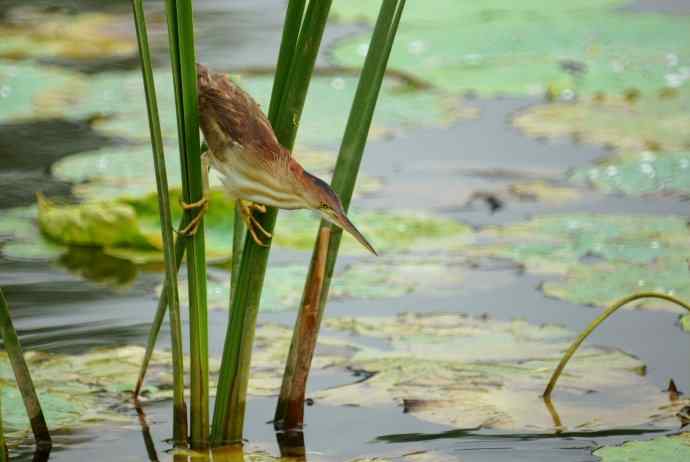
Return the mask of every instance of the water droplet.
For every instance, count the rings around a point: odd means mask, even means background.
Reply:
[[[618,174],[618,168],[612,165],[606,168],[606,174],[611,177],[612,177]]]
[[[681,169],[687,169],[690,165],[690,161],[686,158],[682,158],[681,160],[680,158],[679,164]]]
[[[650,247],[653,249],[657,249],[660,248],[660,243],[657,241],[653,241],[650,243]]]
[[[0,86],[0,99],[3,99],[8,97],[11,92],[11,87],[8,85],[4,85]]]
[[[656,156],[653,152],[649,151],[643,151],[641,155],[641,160],[644,162],[652,162],[656,160]]]
[[[640,166],[640,171],[641,169],[642,173],[652,177],[655,176],[655,172],[654,168],[651,164],[647,163],[642,163]]]
[[[357,48],[357,53],[361,56],[366,56],[368,51],[369,45],[366,43],[361,43]]]
[[[640,287],[642,287],[646,285],[646,282],[643,280],[638,280],[637,285]]]
[[[564,89],[561,93],[559,98],[565,101],[572,101],[575,97],[575,92],[571,89]]]
[[[417,55],[421,54],[427,50],[427,46],[426,45],[423,41],[419,40],[412,40],[408,45],[408,52],[412,54]]]
[[[667,53],[666,56],[667,65],[671,67],[677,66],[679,62],[678,56],[676,54],[672,53]]]
[[[336,90],[343,90],[345,87],[345,81],[343,78],[337,77],[339,78],[334,78],[331,82],[331,86]]]

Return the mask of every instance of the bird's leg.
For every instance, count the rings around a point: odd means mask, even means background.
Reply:
[[[264,229],[258,220],[253,215],[252,208],[262,213],[266,213],[266,208],[264,205],[248,201],[239,200],[241,215],[254,241],[261,246],[267,246],[258,236],[256,230],[257,228],[266,238],[271,238],[272,234]]]
[[[180,205],[185,211],[198,209],[198,212],[184,228],[178,231],[178,234],[185,236],[193,236],[197,231],[202,219],[208,210],[209,204],[209,179],[208,175],[210,166],[209,154],[208,150],[201,155],[202,167],[203,197],[198,201],[191,203],[187,203],[180,199]]]

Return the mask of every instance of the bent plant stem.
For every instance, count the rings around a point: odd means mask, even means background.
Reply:
[[[579,347],[590,334],[602,323],[615,312],[622,307],[627,304],[637,300],[650,298],[664,300],[682,307],[690,312],[690,305],[672,296],[661,293],[647,292],[632,295],[622,299],[612,304],[594,320],[587,327],[576,339],[565,353],[554,371],[542,396],[546,401],[550,401],[552,393],[560,376],[568,363]]]
[[[303,411],[306,383],[315,347],[342,236],[342,230],[322,220],[305,286],[300,312],[295,326],[274,421],[276,428],[287,430],[300,429],[303,423]],[[406,0],[383,0],[353,102],[336,165],[332,182],[333,189],[337,192],[347,212],[350,204],[379,93],[402,12]],[[321,252],[325,252],[325,270],[320,269]],[[318,300],[318,308],[309,305],[312,300]],[[318,287],[319,297],[310,296]]]
[[[20,342],[12,322],[7,301],[0,289],[0,333],[2,337],[4,348],[9,358],[15,377],[18,388],[21,394],[38,449],[48,449],[53,445],[44,415],[27,365],[24,356]]]
[[[241,442],[243,433],[246,399],[252,348],[261,293],[271,245],[259,247],[247,233],[226,336],[215,404],[211,442],[216,446]],[[291,0],[288,6],[278,62],[277,74],[274,84],[268,116],[280,143],[288,150],[292,149],[308,88],[331,4],[331,0],[315,1],[310,2],[303,20],[304,0]],[[274,230],[277,214],[276,208],[268,208],[267,212],[259,216],[259,224],[270,233]],[[295,29],[300,23],[304,24],[299,32]]]
[[[177,260],[173,234],[168,185],[163,146],[154,80],[142,0],[133,0],[133,7],[147,107],[157,189],[166,274],[164,287],[166,300],[158,310],[164,314],[166,303],[169,307],[172,348],[173,374],[173,439],[177,445],[187,445],[187,408],[184,398],[184,370],[182,342],[182,333],[177,282],[177,269],[181,263]],[[136,398],[140,389],[141,381],[137,381]],[[184,249],[182,245],[177,246]]]

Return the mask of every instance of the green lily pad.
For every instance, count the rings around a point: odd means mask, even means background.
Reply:
[[[150,145],[132,145],[109,147],[65,157],[54,164],[51,168],[52,173],[57,179],[76,183],[73,189],[75,195],[85,200],[108,199],[123,197],[135,198],[156,191],[155,172]],[[293,156],[309,171],[321,177],[328,177],[335,164],[336,156],[331,153],[298,148]],[[180,165],[177,145],[168,144],[164,148],[168,183],[171,188],[181,187]],[[376,180],[363,176],[358,183],[358,192],[374,192],[377,188]],[[211,186],[221,185],[220,180],[216,181],[215,170],[211,170]]]
[[[494,239],[493,243],[469,249],[475,255],[507,258],[518,262],[534,273],[565,275],[565,280],[551,281],[542,284],[546,294],[578,303],[604,305],[624,296],[643,291],[660,291],[688,299],[690,295],[686,288],[688,273],[686,260],[690,255],[687,220],[681,217],[666,216],[573,214],[575,215],[552,215],[536,218],[528,222],[488,229],[484,232],[485,236]],[[670,304],[650,299],[633,306],[656,307],[675,310]]]
[[[31,206],[0,211],[0,253],[5,258],[12,260],[35,260],[48,261],[55,260],[65,252],[65,248],[42,238],[37,223],[37,206]]]
[[[501,0],[486,2],[455,2],[447,0],[424,12],[423,4],[405,10],[390,61],[390,66],[409,72],[447,91],[454,92],[474,91],[486,97],[500,94],[523,95],[564,94],[589,94],[599,91],[620,93],[627,88],[636,88],[644,92],[686,79],[678,64],[690,58],[690,48],[682,39],[688,24],[686,18],[649,14],[627,14],[615,9],[626,2],[618,0],[584,0],[571,2],[567,5],[537,1],[511,2]],[[368,34],[343,41],[332,53],[337,63],[356,66],[361,65],[368,46]],[[378,12],[378,3],[357,1],[334,7],[334,15],[347,20],[362,18],[372,22]]]
[[[547,281],[541,287],[546,295],[570,301],[574,303],[606,306],[634,293],[648,291],[667,294],[686,300],[690,300],[690,289],[687,282],[690,275],[688,268],[688,256],[664,256],[645,264],[627,262],[623,264],[619,262],[603,263],[591,265],[576,265],[570,269],[562,281]],[[688,313],[683,308],[669,303],[650,299],[631,304],[631,306],[660,309],[682,313]]]
[[[660,92],[644,92],[636,101],[628,101],[624,98],[613,96],[602,96],[570,103],[552,103],[533,107],[515,117],[514,124],[529,135],[549,138],[575,135],[579,140],[590,143],[611,146],[630,152],[650,150],[659,151],[684,151],[690,146],[690,115],[686,112],[690,99],[690,85],[684,83],[681,87]]]
[[[125,197],[113,200],[61,205],[43,200],[37,209],[23,209],[15,213],[16,219],[6,224],[20,223],[22,228],[32,232],[16,233],[15,240],[3,243],[3,254],[16,243],[22,246],[16,254],[32,257],[32,248],[40,256],[49,259],[59,253],[60,246],[84,246],[102,248],[104,254],[138,263],[159,262],[163,259],[157,198],[156,193],[137,198]],[[459,250],[471,242],[473,233],[470,227],[449,219],[402,212],[354,212],[350,217],[380,252],[402,252],[442,250]],[[225,261],[231,257],[234,202],[221,191],[210,190],[210,206],[205,218],[207,255],[213,262]],[[300,250],[312,250],[319,221],[313,212],[302,210],[285,212],[280,216],[274,239],[275,245]],[[343,240],[342,251],[346,254],[363,255],[367,253],[355,239],[346,234]],[[181,208],[172,205],[173,223],[179,223]],[[170,201],[176,205],[180,197],[179,190],[171,190]],[[33,230],[34,220],[38,223],[42,236]]]
[[[594,455],[601,458],[602,462],[653,462],[657,461],[672,462],[682,462],[690,459],[690,433],[682,433],[674,436],[666,436],[652,439],[648,441],[639,441],[627,442],[621,446],[609,447],[604,447],[595,451]]]
[[[112,15],[94,12],[71,14],[48,12],[39,8],[24,7],[11,9],[0,26],[0,36],[4,37],[0,45],[0,58],[6,58],[15,60],[37,58],[59,58],[75,60],[98,59],[135,56],[137,49],[136,41],[131,26],[131,18],[126,15]]]
[[[690,152],[666,152],[658,153],[645,151],[638,153],[619,154],[596,163],[593,167],[577,169],[570,176],[570,180],[578,184],[589,184],[607,193],[623,193],[629,195],[640,195],[658,193],[690,193]]]
[[[96,128],[111,135],[125,137],[133,140],[148,141],[149,134],[142,82],[140,72],[114,73],[102,73],[89,79],[89,86],[66,101],[60,89],[46,93],[60,103],[43,108],[50,112],[61,112],[68,117],[85,117],[100,114],[107,116],[93,122]],[[387,79],[382,88],[372,130],[374,136],[415,127],[445,124],[470,114],[461,108],[458,98],[434,92],[415,91],[401,88],[397,82]],[[345,127],[349,108],[356,88],[357,78],[345,75],[341,76],[316,76],[312,79],[297,140],[298,145],[318,146],[335,144],[342,137]],[[162,131],[165,138],[174,142],[176,135],[175,107],[171,76],[167,72],[157,71],[155,83],[157,88]],[[273,78],[260,76],[239,78],[238,83],[248,91],[263,107],[267,109]]]
[[[94,350],[81,355],[63,355],[29,351],[25,355],[50,431],[90,427],[99,422],[130,422],[125,416],[114,409],[124,409],[131,400],[131,393],[144,352],[141,347],[120,347]],[[14,382],[14,376],[5,352],[0,354],[0,390],[2,397],[3,427],[10,440],[20,440],[29,435],[29,421]],[[169,363],[169,354],[155,353],[152,359],[152,367],[147,379],[146,393],[154,393],[160,385],[169,383],[169,374],[163,366]]]
[[[6,123],[12,120],[39,117],[48,117],[61,115],[59,108],[71,94],[81,91],[85,80],[77,74],[54,67],[18,62],[12,62],[0,60],[0,105],[2,109],[0,113],[0,123]],[[48,103],[49,108],[45,110],[41,109]]]
[[[348,298],[371,299],[387,299],[400,297],[413,292],[422,291],[457,290],[461,284],[463,270],[458,266],[439,259],[403,258],[398,257],[380,262],[363,261],[351,265],[336,273],[332,281],[329,293],[329,300]],[[300,303],[308,268],[301,265],[274,266],[268,270],[264,287],[262,293],[261,310],[268,311],[296,310]],[[214,272],[210,274],[207,284],[208,306],[213,309],[228,309],[229,293],[229,273]],[[179,278],[180,298],[183,303],[187,302],[186,278]]]
[[[525,265],[528,270],[537,273],[552,273],[563,274],[586,257],[591,257],[620,262],[646,264],[660,257],[671,257],[685,254],[690,255],[690,243],[687,238],[688,228],[685,218],[672,216],[571,214],[555,214],[535,218],[527,222],[501,227],[488,228],[484,233],[487,237],[493,238],[496,242],[472,250],[475,254],[513,259]]]
[[[573,333],[556,326],[535,326],[522,321],[505,322],[456,314],[403,314],[393,318],[379,317],[345,318],[325,321],[326,327],[351,333],[354,342],[361,345],[360,336],[385,340],[385,345],[360,346],[347,364],[350,369],[371,373],[370,378],[316,393],[316,399],[334,405],[374,406],[402,405],[405,411],[421,419],[460,428],[487,428],[526,432],[562,431],[572,429],[583,431],[640,425],[653,425],[667,428],[679,424],[675,414],[687,401],[670,401],[668,396],[645,379],[643,365],[634,357],[615,350],[588,347],[577,354],[568,366],[553,399],[553,407],[547,407],[540,396],[551,372],[571,340]]]

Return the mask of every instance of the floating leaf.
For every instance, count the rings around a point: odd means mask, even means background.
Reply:
[[[46,101],[56,100],[59,104],[45,104],[42,109],[51,113],[60,112],[67,117],[85,117],[100,114],[107,116],[94,122],[94,126],[105,133],[135,140],[148,141],[149,137],[141,76],[139,72],[99,73],[90,79],[87,86],[66,101],[59,88],[44,93]],[[460,107],[460,101],[455,97],[433,92],[402,89],[397,82],[387,79],[384,84],[374,120],[373,135],[379,135],[421,126],[432,126],[449,123],[460,117],[471,115]],[[350,105],[356,88],[357,77],[345,76],[315,76],[312,81],[297,139],[297,144],[311,146],[336,144],[343,134],[347,113],[341,109]],[[156,80],[163,135],[170,141],[174,141],[176,131],[171,76],[164,72],[156,72]],[[253,96],[262,106],[266,108],[272,86],[272,77],[240,77],[239,84]]]
[[[648,441],[640,441],[626,442],[622,446],[606,447],[601,448],[595,451],[594,455],[600,458],[602,462],[654,462],[658,461],[671,462],[684,462],[690,459],[690,433],[682,433],[674,436],[665,436],[652,439]]]
[[[642,425],[674,426],[678,423],[675,413],[686,401],[669,402],[669,396],[644,379],[642,364],[635,358],[618,351],[589,347],[576,355],[566,371],[567,378],[558,389],[551,408],[546,406],[540,395],[551,371],[568,345],[572,334],[565,329],[554,326],[534,326],[522,321],[505,322],[454,314],[404,314],[394,318],[372,317],[325,320],[325,327],[352,332],[354,342],[363,336],[386,340],[386,344],[376,347],[360,347],[348,363],[349,368],[370,373],[370,377],[353,384],[318,392],[316,398],[330,404],[368,406],[403,405],[406,412],[424,420],[461,428],[489,428],[528,432],[537,432],[574,429],[585,431]]]
[[[576,265],[568,271],[563,281],[548,281],[543,284],[542,289],[545,294],[579,304],[591,304],[599,306],[606,306],[634,293],[648,291],[672,295],[686,301],[690,299],[688,256],[664,256],[646,264],[627,262],[608,262],[590,265]],[[650,299],[631,304],[638,307],[657,308],[680,313],[688,313],[684,309],[673,304]]]
[[[11,9],[0,26],[0,36],[4,37],[0,45],[0,57],[16,60],[34,58],[56,58],[80,60],[93,59],[102,60],[107,58],[128,57],[136,55],[136,43],[130,23],[130,18],[125,15],[112,15],[96,12],[69,14],[50,12],[40,8],[24,7]]]
[[[163,261],[156,193],[137,198],[130,197],[77,204],[60,205],[43,200],[38,208],[20,209],[15,212],[3,212],[16,219],[5,221],[0,228],[0,239],[5,225],[9,231],[17,223],[25,232],[8,234],[2,248],[3,254],[20,257],[53,259],[65,250],[58,246],[85,246],[101,248],[104,254],[140,264]],[[354,212],[351,217],[379,251],[386,252],[406,252],[437,249],[459,250],[471,242],[473,234],[471,228],[453,220],[402,212]],[[225,261],[231,256],[234,201],[221,191],[211,189],[209,210],[205,217],[207,254],[210,259],[217,262]],[[304,210],[286,212],[280,220],[274,240],[275,245],[301,250],[311,250],[319,221],[315,214]],[[350,236],[346,234],[343,241],[343,250],[346,254],[365,255],[366,251]],[[173,205],[172,209],[174,223],[180,222],[181,208]],[[172,204],[177,204],[181,191],[173,189],[170,194]],[[43,238],[35,228],[34,221],[39,223]]]
[[[427,292],[443,290],[458,290],[461,284],[463,270],[458,266],[441,259],[415,258],[406,259],[402,258],[393,258],[379,262],[361,261],[348,266],[334,275],[329,295],[329,301],[345,298],[376,299],[397,298],[416,291]],[[300,265],[275,266],[268,271],[265,286],[262,293],[261,308],[265,311],[293,310],[297,308],[301,299],[308,268]],[[228,309],[229,293],[229,273],[213,270],[209,272],[208,289],[208,307],[215,309]],[[186,304],[186,277],[179,280],[181,301]]]
[[[640,195],[658,193],[671,193],[675,192],[690,193],[690,152],[664,152],[658,153],[647,151],[636,153],[619,154],[602,160],[592,167],[578,169],[569,176],[572,181],[579,184],[589,184],[607,193],[619,192],[630,195]]]
[[[583,0],[571,2],[566,5],[539,1],[513,2],[498,0],[487,2],[457,2],[445,0],[431,10],[420,5],[405,11],[389,66],[407,71],[448,91],[455,92],[474,91],[487,97],[499,94],[530,95],[550,93],[564,96],[602,91],[620,93],[629,88],[637,89],[643,93],[672,84],[679,84],[688,78],[678,63],[687,61],[690,56],[690,47],[683,40],[687,26],[685,18],[650,14],[626,14],[615,8],[625,3],[619,0]],[[369,36],[365,35],[343,41],[332,53],[339,64],[360,66],[367,49]],[[334,6],[334,15],[349,20],[363,18],[373,22],[376,12],[376,3],[360,1]]]
[[[0,61],[0,105],[2,109],[0,113],[0,123],[6,123],[12,120],[56,116],[60,114],[59,108],[71,94],[81,91],[85,80],[77,74],[54,67],[17,62]],[[50,105],[54,110],[43,110],[42,106],[47,102],[44,93],[48,93],[55,96]]]
[[[632,152],[649,150],[662,151],[682,151],[690,147],[690,115],[687,110],[690,99],[690,85],[683,85],[676,96],[663,98],[658,96],[656,92],[644,94],[634,103],[627,102],[623,97],[607,96],[600,102],[596,98],[583,100],[572,103],[553,103],[531,107],[514,119],[514,124],[531,136],[551,138],[574,135],[581,141],[610,146]]]
[[[687,290],[688,269],[686,259],[690,257],[690,243],[686,218],[671,216],[615,215],[576,214],[572,215],[549,215],[526,222],[487,230],[485,235],[494,239],[493,243],[469,249],[476,255],[508,258],[523,264],[530,272],[566,275],[565,281],[548,282],[543,285],[544,293],[578,303],[604,305],[632,293],[651,290],[674,294],[690,300],[690,294]],[[650,299],[631,306],[648,306],[676,310],[675,306]]]

